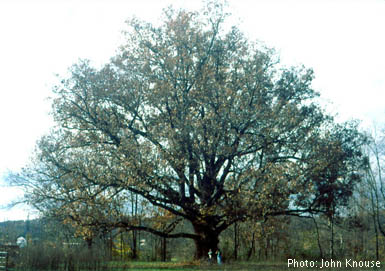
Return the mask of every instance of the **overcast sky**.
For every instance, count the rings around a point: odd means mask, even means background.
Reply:
[[[58,0],[36,1],[1,0],[0,8],[0,177],[9,170],[17,171],[28,162],[38,138],[49,130],[52,125],[52,121],[49,115],[50,105],[47,99],[56,80],[55,74],[63,75],[72,64],[76,63],[79,58],[91,59],[95,65],[102,65],[113,55],[117,47],[124,40],[121,31],[125,29],[124,21],[133,15],[148,21],[159,19],[162,9],[170,4],[177,6],[196,9],[200,7],[201,1],[164,0],[88,1],[62,1]],[[385,109],[385,34],[385,0],[340,1],[284,0],[286,1],[229,0],[229,9],[232,13],[231,22],[237,23],[249,38],[261,40],[278,51],[284,64],[303,65],[314,69],[316,78],[313,87],[321,93],[322,101],[328,104],[327,108],[334,114],[339,114],[339,120],[356,119],[362,120],[363,126],[369,126],[373,122],[384,123]],[[17,189],[5,187],[0,178],[0,206],[21,195]],[[25,219],[28,212],[24,207],[8,211],[0,209],[0,222],[9,219]]]

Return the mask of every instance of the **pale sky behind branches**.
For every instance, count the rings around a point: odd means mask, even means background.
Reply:
[[[23,195],[19,189],[7,187],[3,179],[7,172],[12,171],[16,172],[29,162],[38,139],[48,132],[53,123],[49,115],[50,103],[47,98],[58,79],[65,75],[69,67],[80,59],[90,59],[95,66],[103,65],[114,55],[118,47],[125,40],[120,31],[127,29],[124,22],[134,15],[143,20],[155,22],[161,17],[162,9],[171,4],[188,9],[199,9],[202,5],[202,1],[160,0],[128,0],[124,1],[110,0],[77,1],[51,0],[41,1],[1,0],[0,6],[0,207],[5,205]],[[257,39],[263,42],[269,47],[274,47],[285,65],[302,65],[315,71],[314,89],[321,93],[321,101],[331,114],[338,114],[337,120],[342,121],[353,119],[361,120],[363,129],[375,123],[384,124],[385,109],[385,0],[362,0],[358,1],[326,0],[272,0],[268,1],[254,0],[228,0],[228,9],[232,14],[228,22],[237,25],[251,39]],[[0,221],[20,219],[26,219],[28,214],[35,215],[27,208],[22,206],[9,210],[0,210]]]

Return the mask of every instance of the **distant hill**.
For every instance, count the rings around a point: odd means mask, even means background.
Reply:
[[[17,237],[22,236],[26,237],[28,235],[34,238],[42,238],[43,227],[41,219],[35,219],[33,220],[29,220],[25,221],[21,220],[0,222],[0,244],[15,244]]]

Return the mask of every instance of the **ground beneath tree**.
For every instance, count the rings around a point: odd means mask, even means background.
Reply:
[[[218,270],[236,270],[253,271],[258,270],[265,271],[298,270],[296,271],[305,270],[313,270],[317,268],[288,268],[286,262],[280,262],[276,263],[270,262],[247,262],[225,263],[221,265],[198,262],[138,262],[127,262],[123,263],[119,262],[114,263],[110,263],[106,270],[117,270],[121,271],[125,270],[136,271],[144,270],[149,271],[165,271],[163,270],[184,271],[189,270],[193,271],[202,270],[210,270],[214,271]],[[355,268],[322,268],[328,270],[352,270]],[[355,270],[374,270],[372,269],[360,269]],[[384,268],[375,270],[385,270]]]

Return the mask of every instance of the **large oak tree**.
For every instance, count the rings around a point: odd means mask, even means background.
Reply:
[[[56,97],[53,101],[53,113],[57,126],[50,135],[42,138],[38,146],[35,165],[24,172],[24,179],[30,183],[29,201],[42,209],[55,209],[86,225],[104,225],[146,230],[165,237],[179,237],[192,238],[197,246],[196,257],[204,257],[209,249],[217,250],[220,233],[236,222],[251,219],[266,219],[270,216],[283,215],[297,215],[328,211],[334,202],[345,203],[359,177],[357,171],[362,159],[360,151],[362,140],[354,125],[334,123],[332,117],[325,114],[316,101],[318,95],[311,87],[313,71],[305,68],[281,68],[273,51],[249,40],[235,27],[225,30],[226,15],[219,3],[211,3],[201,12],[166,10],[164,21],[159,27],[134,19],[128,22],[130,29],[125,33],[126,41],[112,60],[100,69],[93,68],[88,61],[82,61],[71,68],[71,75],[55,88]],[[141,200],[168,211],[176,218],[182,218],[191,222],[193,232],[174,232],[175,220],[167,231],[160,231],[137,223],[124,214],[126,195],[133,192],[141,196]]]

